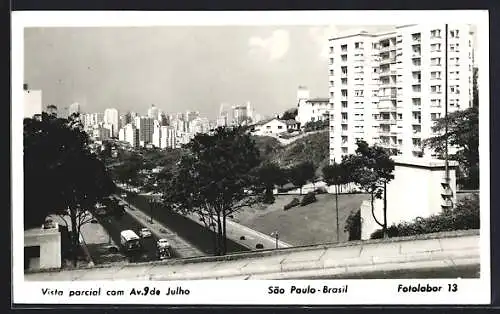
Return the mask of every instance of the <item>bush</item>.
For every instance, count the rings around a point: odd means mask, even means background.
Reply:
[[[478,229],[480,228],[480,223],[479,196],[476,194],[468,199],[463,200],[456,205],[455,209],[451,210],[447,210],[435,215],[426,218],[418,217],[411,222],[404,222],[388,227],[388,233],[389,237],[402,236],[409,236],[432,233],[461,230]],[[372,239],[382,238],[382,229],[378,229],[371,236]]]
[[[312,203],[316,202],[317,200],[314,192],[308,192],[303,198],[300,204],[301,206],[305,206]]]
[[[348,233],[349,235],[348,239],[349,241],[360,240],[361,238],[361,219],[360,210],[356,210],[358,211],[351,211],[346,221],[345,228],[344,226],[344,231]]]
[[[388,237],[397,237],[399,234],[399,232],[396,226],[393,225],[393,226],[388,227],[387,231],[388,235]],[[384,237],[383,234],[383,229],[379,229],[377,230],[371,234],[370,239],[381,239]]]
[[[321,187],[317,188],[313,191],[317,194],[324,194],[328,193],[326,188],[324,187]]]
[[[265,193],[262,199],[262,202],[265,204],[273,204],[275,201],[275,196],[271,193]]]
[[[297,207],[296,206],[300,205],[300,200],[297,198],[293,198],[293,200],[289,203],[284,206],[284,209],[285,211],[293,207]]]
[[[265,247],[261,244],[259,242],[256,246],[257,249],[262,249]]]

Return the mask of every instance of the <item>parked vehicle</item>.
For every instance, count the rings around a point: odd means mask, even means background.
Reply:
[[[157,255],[160,260],[165,259],[171,258],[172,254],[171,251],[171,247],[169,243],[166,239],[159,239],[157,242]]]
[[[120,235],[121,237],[121,241],[120,243],[125,252],[135,252],[141,250],[142,248],[140,241],[140,238],[134,231],[130,230],[123,230]]]
[[[143,238],[147,237],[151,237],[152,235],[151,231],[147,228],[142,228],[139,232],[139,236]]]

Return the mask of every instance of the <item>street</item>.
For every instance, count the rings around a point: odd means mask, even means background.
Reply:
[[[144,227],[128,214],[124,214],[123,216],[119,217],[108,217],[100,218],[99,221],[102,225],[108,232],[115,243],[119,246],[120,240],[120,232],[128,229],[132,230],[138,234],[140,229]],[[156,252],[156,242],[158,239],[153,236],[146,238],[141,238],[141,243],[143,247],[142,254],[135,256],[128,256],[129,262],[143,262],[152,261],[157,259]]]

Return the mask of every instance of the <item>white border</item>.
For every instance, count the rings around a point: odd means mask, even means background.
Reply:
[[[192,12],[167,12],[73,11],[61,12],[13,11],[12,17],[12,173],[13,213],[12,217],[13,247],[13,303],[123,303],[194,304],[198,303],[227,304],[254,304],[258,302],[264,304],[448,304],[490,304],[490,224],[489,117],[489,16],[486,10],[468,11],[330,11]],[[282,282],[252,281],[232,283],[225,281],[182,282],[182,284],[198,291],[187,298],[140,299],[128,297],[122,299],[96,298],[78,299],[41,297],[39,286],[50,287],[96,287],[97,283],[82,282],[62,283],[53,282],[43,283],[24,282],[23,257],[23,144],[22,134],[23,100],[22,90],[24,67],[24,43],[23,32],[25,27],[68,27],[83,26],[87,27],[166,26],[202,26],[233,25],[243,26],[286,25],[308,25],[313,26],[332,25],[395,25],[436,23],[464,23],[477,25],[477,43],[476,58],[479,69],[480,105],[480,152],[481,250],[481,279],[462,280],[463,293],[438,297],[407,297],[392,292],[397,283],[434,282],[430,280],[355,280],[341,281],[357,287],[353,294],[342,297],[295,296],[271,297],[266,294],[268,284],[286,285]],[[102,287],[137,287],[140,282],[102,283]],[[164,282],[147,282],[148,285],[165,286]],[[308,281],[317,286],[319,281]]]

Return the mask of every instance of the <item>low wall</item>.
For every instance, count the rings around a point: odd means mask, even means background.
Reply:
[[[61,234],[58,229],[57,223],[55,228],[47,229],[37,228],[28,230],[24,232],[24,247],[30,247],[39,246],[40,248],[39,268],[42,269],[61,268]]]

